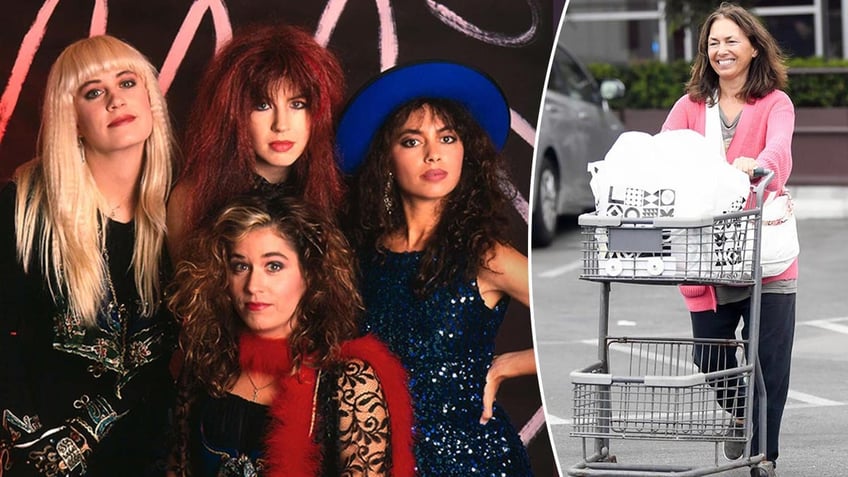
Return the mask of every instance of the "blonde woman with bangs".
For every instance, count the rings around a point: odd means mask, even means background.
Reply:
[[[157,71],[139,51],[115,37],[104,35],[80,40],[65,48],[53,65],[47,79],[36,158],[20,167],[0,193],[0,273],[6,282],[0,290],[0,377],[0,476],[31,475],[116,475],[149,475],[161,444],[170,389],[167,367],[175,335],[161,305],[163,277],[169,267],[164,257],[166,199],[171,181],[173,138],[166,102],[158,84]]]

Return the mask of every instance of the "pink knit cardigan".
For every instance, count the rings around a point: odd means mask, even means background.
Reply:
[[[727,162],[732,164],[735,159],[742,156],[755,158],[759,166],[774,171],[774,178],[765,190],[772,192],[782,191],[791,173],[792,165],[791,144],[795,121],[794,107],[789,97],[783,91],[775,90],[765,96],[744,106],[735,134],[726,152]],[[672,108],[662,127],[662,131],[682,129],[690,129],[704,135],[706,120],[706,104],[702,102],[695,102],[686,95],[680,98]],[[716,310],[717,305],[715,290],[712,286],[695,285],[679,287],[690,311]],[[798,274],[797,258],[788,269],[780,275],[763,279],[763,283],[779,280],[796,279]]]

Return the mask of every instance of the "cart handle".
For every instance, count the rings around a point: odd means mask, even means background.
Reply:
[[[755,178],[762,178],[753,189],[756,196],[756,203],[757,207],[762,207],[765,188],[772,180],[774,176],[774,172],[766,168],[758,167],[753,170],[752,177]]]

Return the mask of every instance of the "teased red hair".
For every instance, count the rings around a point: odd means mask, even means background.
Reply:
[[[270,99],[284,80],[304,94],[308,103],[311,126],[310,138],[304,153],[294,164],[286,182],[307,202],[333,212],[341,201],[344,188],[334,149],[334,122],[342,104],[345,88],[343,71],[336,57],[303,29],[287,25],[255,25],[236,32],[231,40],[215,55],[201,79],[186,131],[184,168],[179,181],[188,188],[185,216],[186,230],[191,232],[201,225],[231,197],[248,191],[254,182],[255,155],[248,130],[249,115],[260,101]]]

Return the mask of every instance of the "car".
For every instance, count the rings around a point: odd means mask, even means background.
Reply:
[[[550,69],[539,128],[534,163],[532,211],[532,246],[548,246],[555,238],[559,217],[565,215],[576,215],[594,208],[595,200],[589,186],[588,164],[602,159],[624,129],[622,122],[609,107],[607,101],[624,96],[625,85],[619,79],[605,79],[599,83],[582,63],[562,45],[558,45]]]

